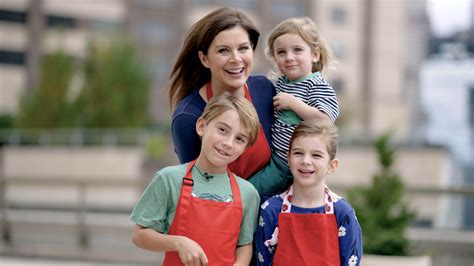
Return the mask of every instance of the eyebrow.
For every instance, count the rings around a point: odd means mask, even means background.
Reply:
[[[251,47],[251,42],[248,41],[238,44],[238,46],[250,45]],[[226,47],[224,48],[230,47],[229,45],[225,44],[220,44],[222,45],[217,45],[214,47],[219,48]]]
[[[225,126],[229,128],[232,128],[230,125],[224,122],[222,122],[218,121],[216,124]]]
[[[230,129],[232,129],[232,127],[228,124],[224,122],[219,122],[219,120],[216,124],[224,126]],[[247,132],[243,133],[241,133],[237,135],[247,138],[245,139],[249,139],[249,133]]]
[[[311,150],[308,152],[313,153],[324,154],[324,151],[322,151],[318,149],[316,150]],[[299,151],[301,150],[305,150],[302,148],[297,147],[293,147],[292,146],[291,151],[295,150]]]

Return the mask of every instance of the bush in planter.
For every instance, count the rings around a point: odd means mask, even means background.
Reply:
[[[363,241],[364,253],[382,255],[407,255],[409,242],[404,235],[405,228],[414,220],[414,213],[409,210],[407,203],[403,199],[405,191],[403,182],[398,174],[392,169],[396,156],[396,150],[390,143],[390,134],[388,133],[378,138],[374,144],[377,153],[380,166],[380,170],[373,176],[370,187],[358,187],[348,191],[348,198],[356,211],[358,219],[363,231]]]

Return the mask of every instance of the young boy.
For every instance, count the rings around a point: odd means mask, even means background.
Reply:
[[[242,154],[244,150],[255,142],[259,131],[259,122],[257,113],[249,101],[242,97],[231,96],[228,92],[211,99],[196,124],[196,130],[202,140],[201,150],[197,159],[189,163],[165,168],[157,172],[141,197],[131,216],[131,220],[136,223],[132,239],[136,246],[151,251],[166,252],[163,265],[248,265],[252,254],[253,235],[256,225],[259,202],[259,194],[250,183],[232,174],[227,166]]]

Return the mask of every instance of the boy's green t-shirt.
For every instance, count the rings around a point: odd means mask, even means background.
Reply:
[[[181,190],[182,180],[186,172],[187,164],[181,164],[181,165],[166,167],[156,173],[135,207],[130,217],[133,222],[142,226],[152,228],[156,231],[167,234],[173,221]],[[243,245],[250,244],[253,240],[253,235],[256,228],[258,211],[260,203],[260,198],[258,193],[251,183],[235,175],[241,193],[243,214],[239,238],[238,245]],[[204,199],[220,201],[224,202],[233,200],[228,174],[211,174],[213,178],[206,179],[196,165],[192,170],[194,182],[193,191],[193,195]]]

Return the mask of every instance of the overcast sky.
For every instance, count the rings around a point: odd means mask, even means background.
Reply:
[[[457,30],[463,29],[467,29],[469,26],[472,9],[471,5],[474,0],[427,0],[427,10],[430,17],[431,23],[434,33],[440,36],[444,36]]]

